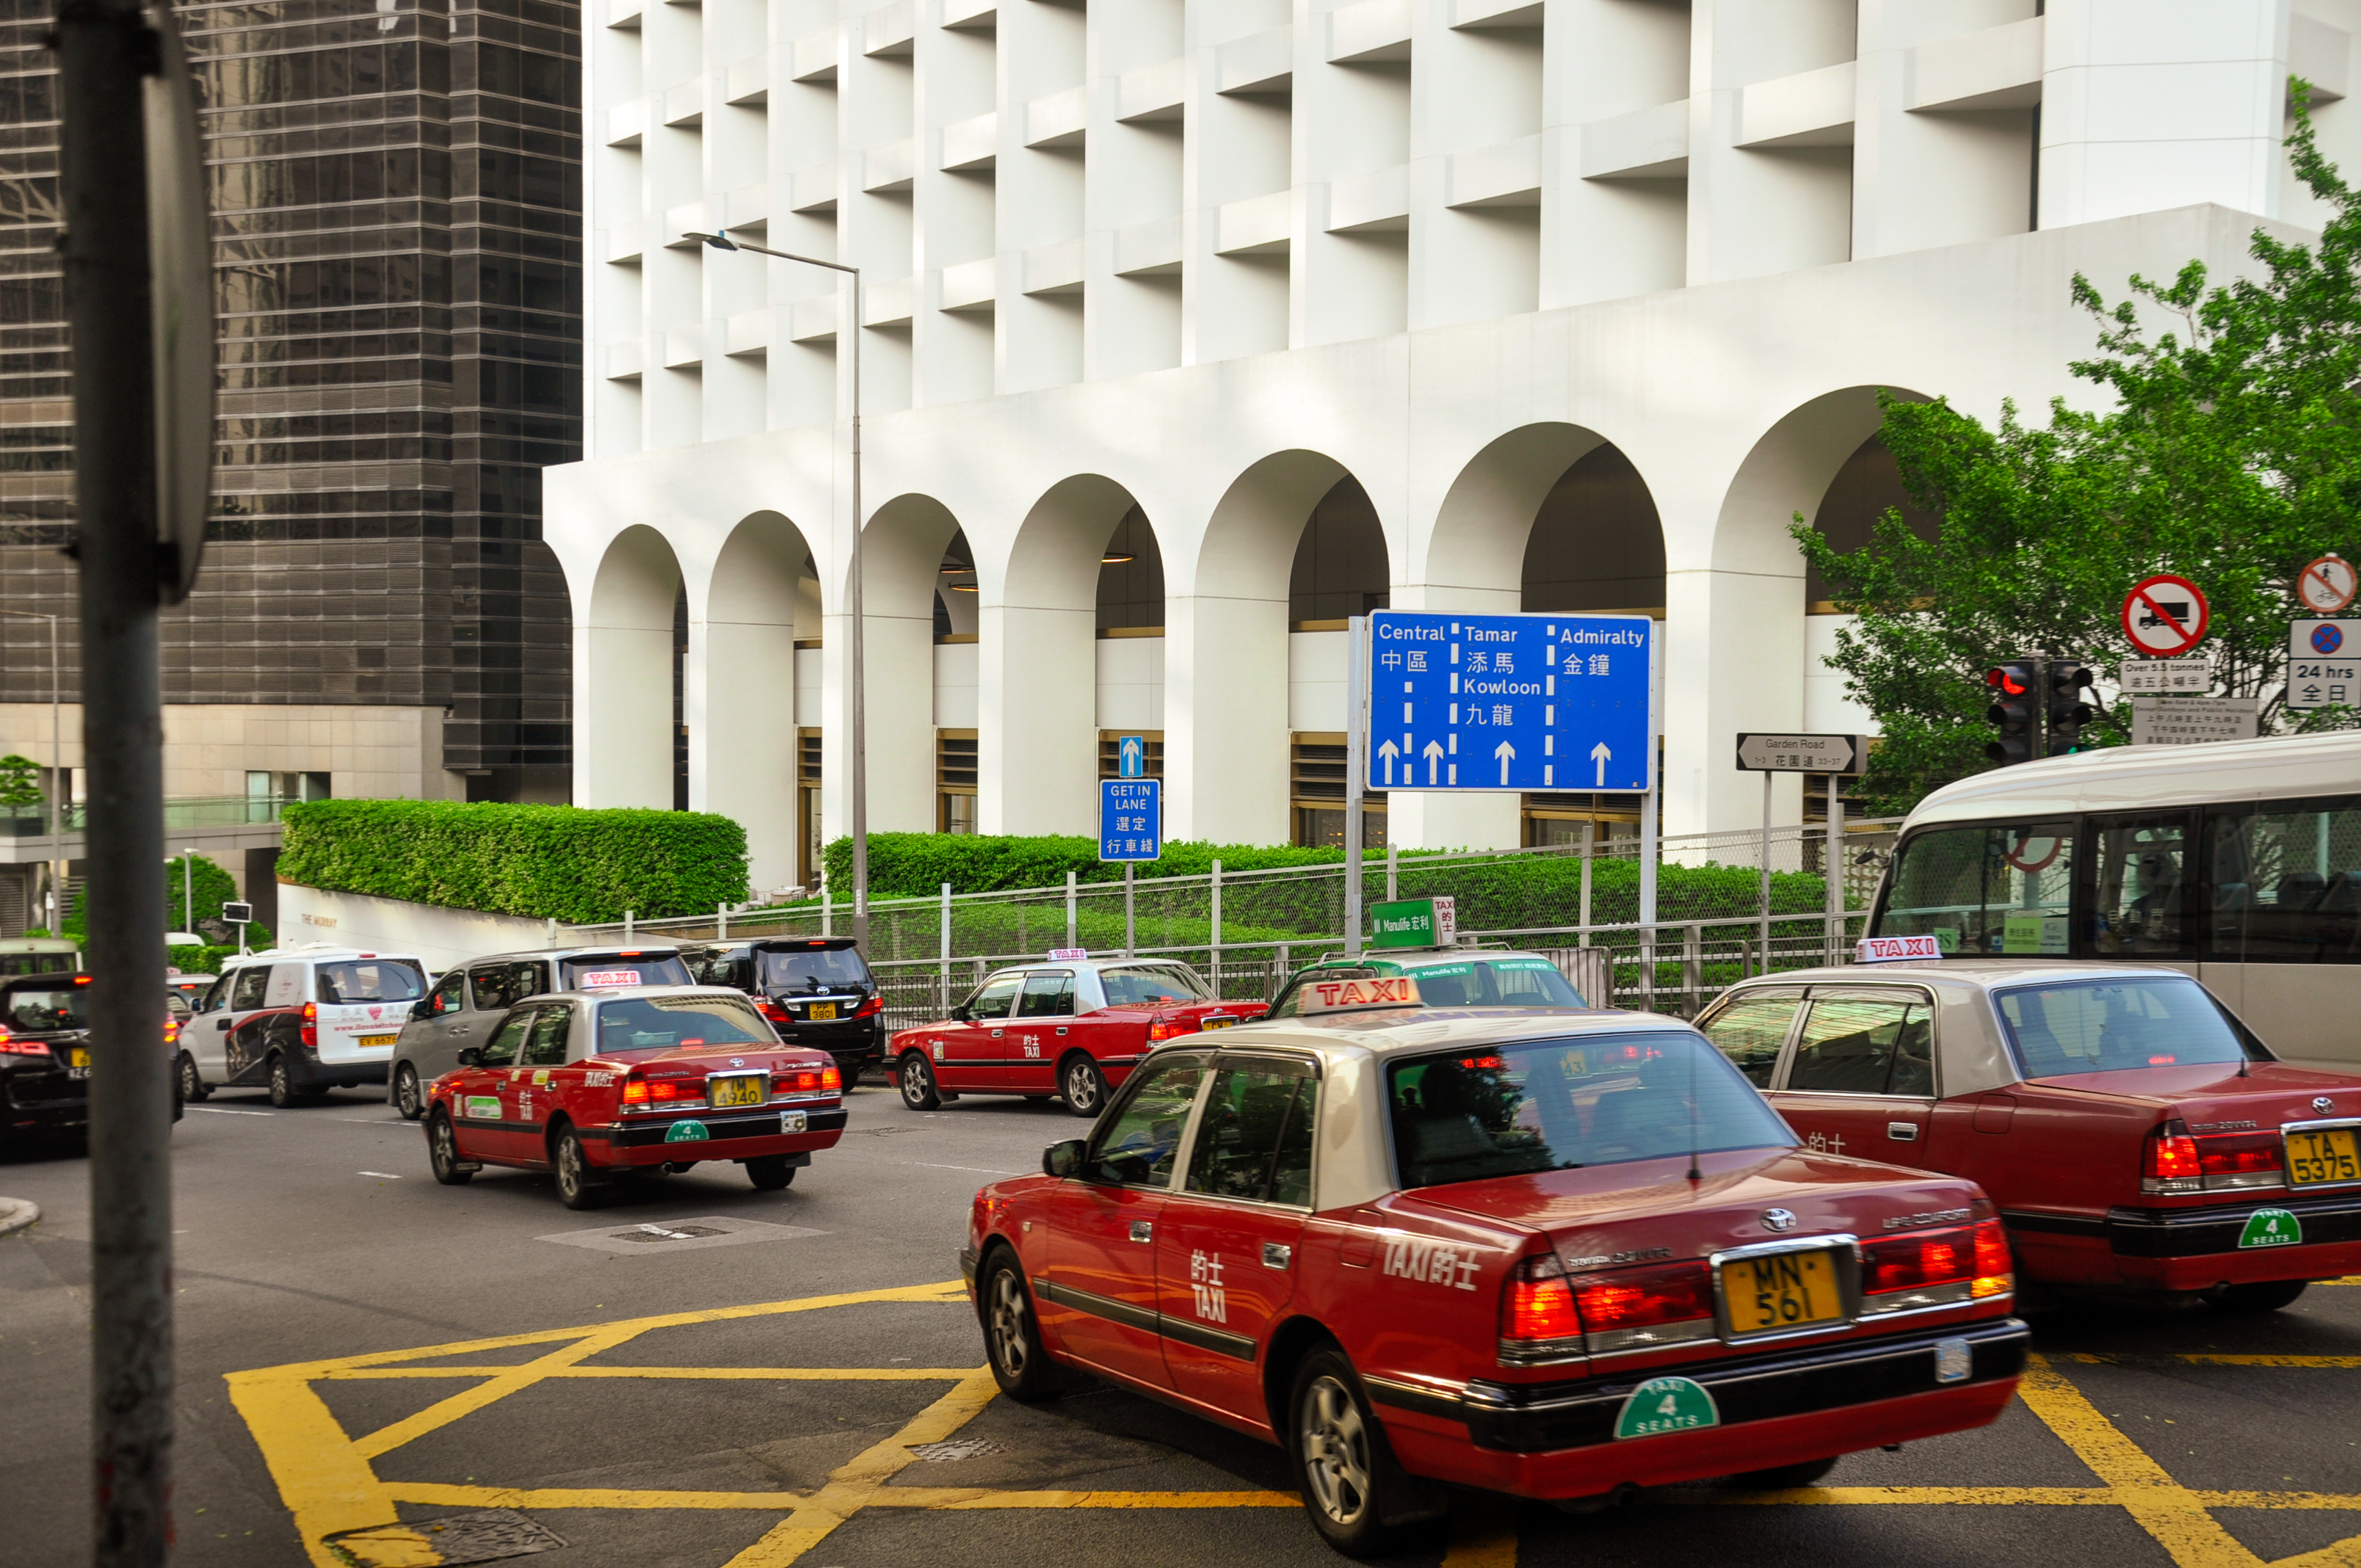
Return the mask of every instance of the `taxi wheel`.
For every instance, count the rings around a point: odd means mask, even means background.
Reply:
[[[1835,1469],[1839,1457],[1833,1456],[1817,1460],[1737,1474],[1731,1479],[1735,1485],[1747,1490],[1791,1490],[1815,1486]]]
[[[751,1158],[744,1162],[746,1171],[753,1187],[761,1191],[775,1191],[784,1190],[793,1184],[797,1168],[788,1164],[783,1155]]]
[[[593,1176],[583,1146],[571,1127],[560,1131],[554,1150],[553,1165],[559,1199],[568,1210],[588,1210],[602,1206],[609,1194],[607,1186]]]
[[[393,1099],[395,1106],[403,1119],[412,1121],[420,1120],[425,1111],[425,1098],[413,1066],[405,1062],[396,1072],[393,1086]]]
[[[1358,1558],[1388,1554],[1403,1546],[1405,1531],[1384,1521],[1388,1514],[1399,1518],[1411,1511],[1408,1497],[1389,1495],[1403,1489],[1400,1473],[1385,1443],[1383,1432],[1359,1393],[1357,1378],[1344,1354],[1329,1347],[1307,1355],[1297,1371],[1292,1391],[1290,1453],[1306,1509],[1317,1530],[1332,1547],[1346,1556]]]
[[[924,1056],[914,1051],[904,1054],[896,1074],[901,1095],[906,1106],[915,1111],[930,1112],[939,1109],[942,1102],[930,1067]]]
[[[1060,1083],[1069,1113],[1079,1117],[1093,1118],[1104,1104],[1106,1091],[1104,1079],[1093,1061],[1085,1056],[1076,1055],[1069,1058],[1060,1069]]]
[[[427,1138],[431,1169],[436,1182],[443,1185],[463,1185],[470,1180],[474,1171],[464,1167],[456,1148],[455,1130],[447,1114],[438,1110],[427,1124]]]
[[[2236,1313],[2257,1313],[2280,1310],[2292,1304],[2305,1292],[2308,1281],[2276,1281],[2227,1286],[2215,1295],[2206,1298],[2207,1303],[2217,1310]]]
[[[294,1088],[291,1072],[283,1056],[274,1054],[269,1059],[268,1070],[268,1101],[274,1108],[286,1109],[295,1104],[299,1097]]]
[[[209,1097],[211,1091],[204,1084],[192,1056],[184,1052],[181,1056],[178,1066],[181,1096],[185,1102],[202,1102]]]
[[[978,1294],[991,1370],[1001,1391],[1019,1403],[1049,1399],[1062,1391],[1060,1378],[1043,1349],[1029,1295],[1015,1255],[1005,1245],[994,1250],[985,1266]]]

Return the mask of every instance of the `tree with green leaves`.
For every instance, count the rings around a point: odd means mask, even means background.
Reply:
[[[0,806],[15,808],[42,804],[46,797],[39,782],[41,770],[38,764],[20,755],[12,753],[0,758]]]
[[[2131,585],[2161,571],[2191,577],[2207,591],[2215,695],[2264,697],[2264,732],[2352,727],[2352,708],[2290,713],[2281,690],[2289,620],[2311,615],[2292,591],[2302,566],[2325,554],[2361,559],[2356,509],[2361,502],[2361,196],[2319,152],[2300,81],[2288,153],[2297,176],[2332,212],[2316,247],[2253,235],[2257,275],[2216,286],[2195,260],[2167,283],[2133,275],[2127,298],[2112,305],[2078,272],[2071,296],[2098,323],[2097,353],[2069,368],[2112,397],[2097,412],[2052,400],[2046,426],[2027,422],[2006,402],[1995,428],[1949,405],[1882,396],[1883,433],[1911,499],[1937,521],[1927,539],[1888,510],[1861,550],[1837,551],[1798,515],[1792,532],[1839,610],[1856,616],[1828,663],[1877,718],[1883,737],[1858,792],[1873,812],[1902,813],[1934,787],[1987,768],[1984,669],[2022,654],[2086,656],[2115,682],[2126,657],[2118,609]],[[2118,701],[2084,729],[2087,744],[2117,745],[2129,739],[2129,708]]]

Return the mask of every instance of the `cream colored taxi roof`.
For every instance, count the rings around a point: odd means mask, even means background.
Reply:
[[[1947,785],[1927,795],[1912,812],[1905,828],[1937,822],[1983,820],[2032,823],[2046,816],[2353,793],[2361,770],[2361,731],[2313,736],[2290,736],[2195,745],[2112,748],[1988,771]]]
[[[1162,1046],[1160,1049],[1278,1047],[1311,1050],[1326,1058],[1368,1055],[1380,1058],[1455,1047],[1653,1029],[1687,1033],[1690,1025],[1674,1017],[1629,1010],[1581,1010],[1532,1008],[1402,1007],[1349,1011],[1267,1021],[1255,1019],[1224,1030],[1189,1036]]]
[[[1915,964],[1904,962],[1827,966],[1747,978],[1731,988],[1732,992],[1790,985],[1861,985],[1887,983],[1953,984],[1994,989],[2022,982],[2055,983],[2068,981],[2158,978],[2160,966],[2127,964],[2079,964],[2050,960],[1972,957]]]

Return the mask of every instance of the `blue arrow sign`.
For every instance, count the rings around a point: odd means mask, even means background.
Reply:
[[[1160,856],[1160,779],[1101,779],[1102,797],[1099,859],[1104,861],[1148,861]]]
[[[1124,779],[1138,779],[1144,777],[1144,736],[1126,735],[1119,738],[1119,776]]]
[[[1526,614],[1468,615],[1447,612],[1378,610],[1370,614],[1367,788],[1449,791],[1644,791],[1650,784],[1655,729],[1651,707],[1653,623],[1646,617]]]

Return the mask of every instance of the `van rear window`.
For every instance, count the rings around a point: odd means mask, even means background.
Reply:
[[[319,964],[316,973],[316,1001],[324,1003],[346,1003],[412,1001],[425,993],[427,981],[418,964],[409,959],[374,959]]]

